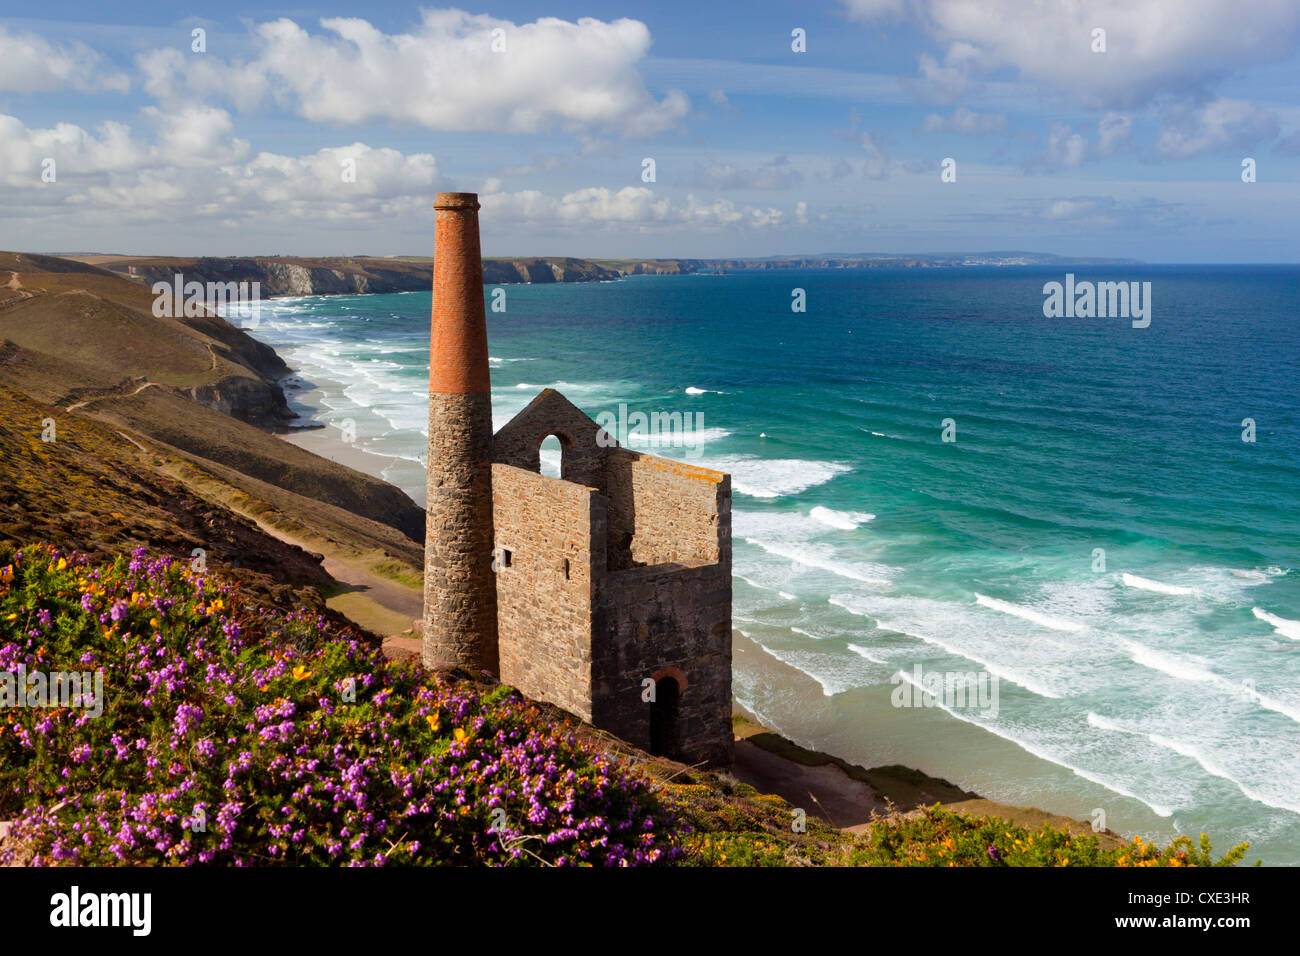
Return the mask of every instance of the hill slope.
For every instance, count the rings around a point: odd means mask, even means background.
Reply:
[[[200,464],[209,463],[223,470],[224,480],[250,494],[268,484],[287,492],[310,525],[317,504],[341,509],[399,531],[408,543],[423,543],[424,513],[399,489],[288,444],[264,429],[282,427],[294,417],[276,380],[290,371],[274,351],[215,314],[181,318],[153,315],[153,294],[147,287],[91,264],[53,257],[0,252],[0,382],[60,410],[56,422],[69,415],[100,419]]]

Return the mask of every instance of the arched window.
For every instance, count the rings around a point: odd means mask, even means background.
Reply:
[[[540,471],[542,475],[558,478],[562,477],[562,468],[563,448],[560,438],[553,434],[544,439],[541,443],[539,452],[540,458]]]
[[[650,751],[652,755],[674,758],[678,755],[680,746],[678,732],[681,688],[677,680],[672,676],[664,675],[656,679],[654,698],[651,703],[650,716]]]

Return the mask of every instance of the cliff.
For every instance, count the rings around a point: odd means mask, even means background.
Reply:
[[[258,282],[263,297],[333,294],[391,293],[429,290],[433,259],[426,257],[159,257],[80,254],[63,260],[92,265],[148,286],[160,281],[170,284],[179,273],[189,282]],[[1135,260],[1070,258],[1027,252],[997,252],[932,255],[838,254],[757,258],[593,259],[566,257],[485,258],[483,264],[485,285],[528,283],[535,284],[610,281],[626,276],[691,274],[804,269],[926,268],[964,266],[1047,265],[1086,265],[1129,263]]]
[[[395,258],[352,257],[311,258],[283,257],[211,258],[83,256],[76,259],[151,287],[156,282],[173,283],[175,275],[182,274],[186,281],[213,282],[258,282],[263,297],[332,294],[389,293],[430,290],[433,259],[425,257]],[[582,258],[538,258],[484,259],[484,284],[544,283],[606,281],[619,278],[619,271]]]

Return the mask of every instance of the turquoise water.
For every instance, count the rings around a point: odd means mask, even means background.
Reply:
[[[997,680],[998,708],[953,705],[925,713],[915,758],[979,792],[1081,815],[1103,806],[1111,828],[1163,837],[1205,830],[1221,845],[1247,840],[1266,863],[1300,864],[1300,412],[1300,326],[1296,322],[1297,267],[1137,267],[1075,270],[1079,279],[1151,281],[1151,327],[1137,330],[1124,318],[1044,319],[1042,284],[1064,279],[1064,270],[1037,268],[891,270],[633,278],[616,283],[506,287],[506,313],[488,313],[497,427],[550,385],[591,414],[682,412],[695,427],[688,437],[632,435],[629,444],[732,473],[735,498],[735,626],[784,666],[774,673],[737,663],[736,694],[743,704],[801,742],[824,743],[830,726],[868,761],[882,730],[877,704],[899,686],[896,672],[982,672]],[[275,300],[255,332],[300,372],[311,414],[336,427],[350,422],[374,469],[421,500],[430,296],[414,294]],[[996,766],[1025,759],[1037,767],[1034,788],[1006,780]],[[807,312],[790,311],[795,287],[806,291]],[[1255,442],[1241,440],[1246,418],[1255,420]]]

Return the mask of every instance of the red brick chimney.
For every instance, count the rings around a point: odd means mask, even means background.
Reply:
[[[436,219],[431,336],[427,525],[424,587],[423,662],[430,667],[459,667],[473,672],[498,670],[497,613],[493,557],[494,538],[491,477],[492,427],[490,382],[476,193],[439,193],[435,200]]]
[[[463,394],[490,391],[488,353],[478,219],[479,204],[475,193],[439,193],[435,200],[436,217],[432,320],[430,391],[442,394]]]

